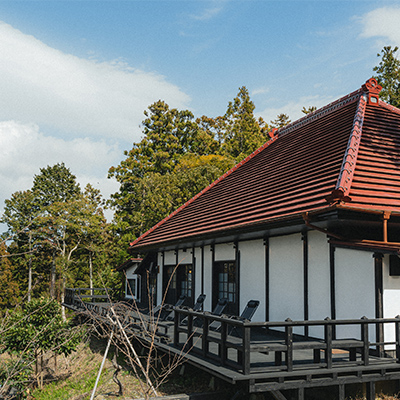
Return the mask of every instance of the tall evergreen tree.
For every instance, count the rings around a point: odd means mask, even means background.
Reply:
[[[224,140],[224,153],[231,156],[239,161],[247,156],[263,144],[268,140],[254,115],[255,106],[251,100],[247,88],[243,86],[239,88],[239,92],[232,102],[229,102],[225,117],[227,128]]]
[[[380,85],[382,86],[382,90],[380,96],[383,100],[396,107],[400,107],[400,60],[396,56],[396,52],[398,51],[398,47],[385,46],[380,54],[378,52],[377,56],[382,58],[379,64],[372,69],[378,74],[375,77]]]

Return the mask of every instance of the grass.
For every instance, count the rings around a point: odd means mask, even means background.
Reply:
[[[47,372],[43,389],[35,388],[30,388],[27,393],[27,400],[89,400],[91,395],[102,360],[106,345],[106,341],[93,337],[86,343],[80,344],[79,349],[68,357],[59,357],[57,361],[57,369],[54,373],[54,358],[47,360]],[[214,380],[214,387],[210,387],[210,375],[189,365],[185,365],[174,370],[169,378],[158,390],[160,395],[168,395],[184,393],[208,392],[214,390],[219,390],[230,394],[229,398],[235,393],[238,388],[218,380]],[[111,361],[113,354],[113,349],[111,348],[104,367],[96,393],[96,400],[104,399],[111,400],[117,399],[126,400],[138,399],[143,397],[140,388],[140,383],[120,356],[118,362],[123,368],[118,377],[124,387],[124,396],[117,398],[118,386],[112,379],[114,371]],[[306,390],[307,400],[334,399],[336,389],[329,391],[321,389]],[[360,386],[354,388],[346,387],[347,400],[363,400],[362,391]],[[381,394],[376,397],[377,400],[394,400],[399,398]],[[272,399],[270,395],[257,395],[257,400],[262,400]],[[246,400],[255,398],[250,396],[243,396],[239,399]],[[385,390],[377,385],[377,394]]]

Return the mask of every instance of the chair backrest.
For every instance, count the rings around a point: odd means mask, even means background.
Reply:
[[[224,298],[220,299],[219,298],[218,302],[213,311],[212,314],[220,316],[222,314],[228,303],[228,299]]]
[[[185,302],[187,298],[185,295],[181,295],[175,305],[175,307],[184,305]]]
[[[250,300],[247,304],[245,308],[240,316],[240,318],[245,319],[250,321],[257,309],[260,303],[258,300]]]
[[[205,294],[200,294],[197,299],[195,305],[193,306],[193,310],[196,311],[201,311],[203,308],[203,306],[206,296]]]

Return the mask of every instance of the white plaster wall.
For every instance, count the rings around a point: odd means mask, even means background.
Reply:
[[[330,268],[329,245],[325,234],[317,231],[308,231],[308,288],[309,320],[319,320],[327,317],[331,317],[330,294]],[[309,335],[316,337],[323,337],[324,333],[323,327],[309,327]]]
[[[335,285],[336,307],[336,319],[357,319],[364,316],[371,318],[375,318],[375,278],[373,252],[336,248],[335,253]],[[337,327],[337,337],[348,337],[361,338],[360,327],[345,326]],[[370,332],[370,341],[375,340],[375,331],[371,325]]]
[[[389,256],[385,255],[383,262],[383,318],[393,318],[400,314],[400,276],[389,276]],[[385,325],[384,336],[384,340],[388,342],[395,341],[395,334],[394,323],[389,325]],[[387,346],[386,349],[393,349],[396,347],[394,346]]]
[[[300,233],[287,236],[275,237],[269,239],[269,272],[270,280],[269,284],[270,292],[270,321],[283,321],[288,318],[295,320],[304,320],[303,261],[303,244]]]
[[[258,240],[240,242],[238,246],[240,253],[240,302],[239,307],[241,313],[249,300],[256,300],[260,301],[260,304],[252,319],[252,321],[260,322],[265,321],[265,249],[262,239]]]
[[[215,245],[215,261],[228,261],[235,260],[235,254],[234,243],[226,243],[222,244],[219,244]]]
[[[204,305],[204,310],[208,311],[212,311],[212,254],[210,246],[204,246],[204,294],[206,294],[206,297]]]
[[[179,250],[178,253],[178,264],[191,264],[192,262],[192,248],[189,248],[185,250],[187,251]]]
[[[171,250],[172,251],[166,251],[164,254],[164,265],[176,265],[176,258],[175,251]]]

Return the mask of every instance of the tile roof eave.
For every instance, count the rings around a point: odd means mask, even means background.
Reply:
[[[337,204],[319,206],[308,210],[304,210],[294,213],[289,213],[285,215],[281,215],[275,218],[269,218],[265,220],[261,221],[244,223],[245,224],[239,224],[236,226],[231,226],[227,229],[226,227],[220,229],[216,229],[212,231],[212,235],[223,234],[227,235],[231,234],[239,229],[243,230],[247,228],[255,228],[258,226],[262,226],[288,222],[288,221],[292,220],[305,219],[302,217],[306,214],[310,216],[319,214],[331,211],[339,207]],[[161,244],[165,244],[165,240],[154,240],[156,241],[146,243],[142,246],[139,244],[135,246],[135,250],[151,249],[155,248]],[[174,237],[174,242],[180,242],[184,239],[187,239],[191,241],[195,240],[199,240],[199,235],[189,236],[185,235],[175,238]]]
[[[185,208],[198,198],[224,179],[231,174],[240,167],[246,163],[256,155],[266,148],[268,147],[278,139],[278,136],[276,135],[248,156],[243,160],[237,164],[224,174],[212,183],[181,206],[147,231],[134,241],[130,243],[130,247],[134,246],[151,233],[156,229],[174,216],[183,209]]]

